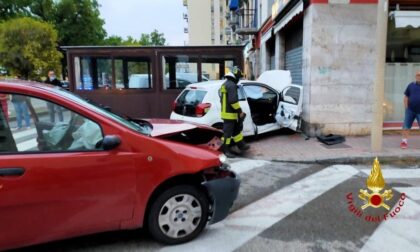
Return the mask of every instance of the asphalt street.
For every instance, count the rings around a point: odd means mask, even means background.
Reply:
[[[145,230],[110,232],[29,247],[20,251],[194,251],[403,251],[420,251],[420,182],[420,168],[416,166],[399,167],[388,165],[381,166],[386,185],[384,189],[392,189],[393,195],[391,199],[385,202],[391,209],[369,207],[363,211],[357,212],[364,203],[359,197],[359,189],[367,189],[366,181],[372,166],[360,165],[356,166],[336,164],[332,166],[275,162],[261,160],[231,159],[232,169],[238,172],[242,181],[239,196],[226,220],[216,224],[208,226],[198,238],[188,243],[176,246],[166,246],[156,243]]]

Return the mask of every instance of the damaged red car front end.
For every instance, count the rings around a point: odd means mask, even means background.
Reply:
[[[8,119],[2,104],[0,104],[0,183],[1,187],[0,216],[0,250],[12,249],[50,241],[107,231],[147,227],[154,238],[162,243],[175,244],[187,242],[198,236],[208,223],[215,223],[225,218],[238,194],[240,180],[224,161],[224,155],[219,152],[221,131],[205,126],[175,121],[158,119],[140,120],[132,119],[128,120],[89,102],[62,89],[37,83],[0,80],[0,95],[20,99],[28,108],[33,126],[17,131],[11,129],[17,122]],[[63,112],[63,120],[51,122],[46,113],[51,104]],[[171,216],[178,210],[178,217]]]
[[[217,151],[221,148],[222,142],[221,140],[223,133],[222,131],[209,126],[182,121],[178,120],[162,119],[143,119],[143,121],[147,121],[152,125],[152,129],[151,136],[157,138],[163,139],[194,145],[198,147]],[[141,121],[139,118],[135,121]]]

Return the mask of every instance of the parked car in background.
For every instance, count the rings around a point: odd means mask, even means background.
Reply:
[[[128,120],[94,105],[63,89],[43,84],[15,81],[0,81],[0,94],[20,95],[27,106],[35,127],[19,131],[11,131],[11,124],[0,107],[0,251],[54,240],[112,230],[131,229],[147,226],[152,236],[162,243],[175,244],[186,242],[199,235],[207,223],[215,223],[225,218],[238,193],[239,179],[224,162],[225,158],[218,150],[222,132],[213,128],[179,121],[152,119],[148,120],[134,119]],[[51,122],[45,112],[51,102],[63,112],[63,121]]]
[[[299,85],[293,85],[292,83],[290,71],[278,70],[271,70],[261,74],[257,81],[241,80],[239,83],[238,95],[240,104],[242,109],[247,115],[244,122],[243,134],[246,136],[256,135],[268,132],[282,128],[289,128],[295,131],[299,129],[302,109],[302,87]],[[176,99],[173,104],[173,109],[170,118],[190,122],[199,123],[221,129],[223,124],[220,114],[221,108],[219,90],[225,80],[218,80],[192,84],[188,85]]]
[[[176,72],[176,87],[180,88],[184,88],[188,86],[187,85],[191,84],[199,82],[198,81],[198,77],[197,73],[192,73]],[[167,73],[164,80],[165,82],[165,86],[169,86],[169,73]],[[202,82],[206,82],[210,80],[206,77],[207,76],[202,75]]]
[[[129,76],[129,80],[128,87],[131,88],[149,88],[151,85],[151,76],[147,74],[132,74]]]

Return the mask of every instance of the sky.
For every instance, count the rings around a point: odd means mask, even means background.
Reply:
[[[184,45],[184,41],[187,42],[188,36],[184,32],[184,27],[188,26],[187,22],[183,19],[183,13],[187,13],[187,9],[183,5],[183,0],[121,0],[117,1],[113,0],[99,0],[101,17],[106,21],[104,27],[108,36],[115,35],[120,36],[125,39],[128,35],[136,39],[140,38],[142,33],[151,33],[155,28],[166,37],[166,43],[172,46],[179,45]]]

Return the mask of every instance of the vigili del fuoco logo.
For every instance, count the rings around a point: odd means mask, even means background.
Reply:
[[[370,222],[379,222],[390,218],[394,218],[401,210],[404,204],[406,197],[405,193],[402,193],[397,203],[394,208],[390,211],[389,201],[394,197],[393,191],[390,189],[386,189],[386,185],[382,173],[379,162],[377,158],[375,158],[370,174],[367,179],[366,185],[367,189],[363,188],[359,190],[358,198],[363,202],[360,208],[356,206],[353,196],[353,193],[349,193],[346,195],[348,206],[348,210],[356,216]],[[369,211],[368,215],[364,210],[369,208],[378,209],[385,209],[387,212],[381,211]]]

